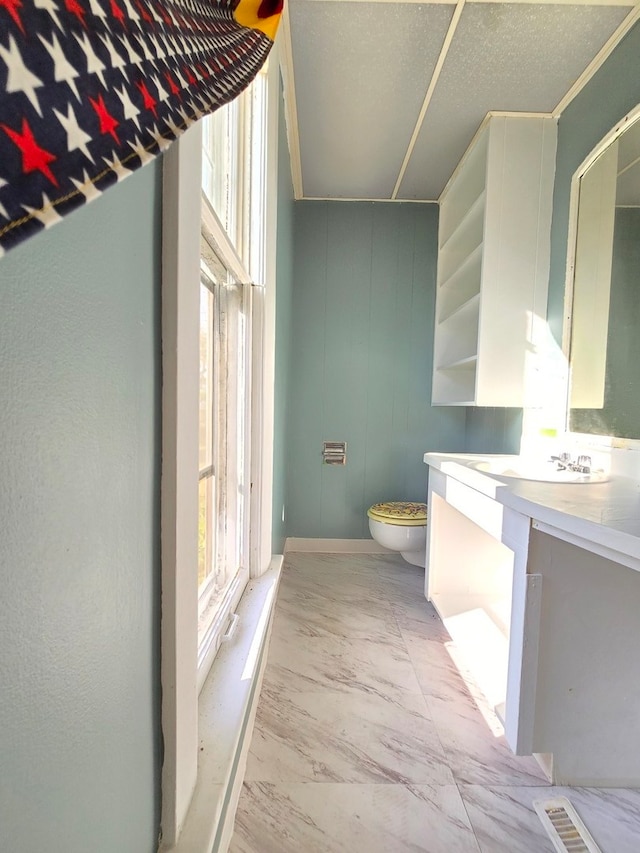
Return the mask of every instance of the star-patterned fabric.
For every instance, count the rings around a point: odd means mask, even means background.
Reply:
[[[266,59],[273,42],[265,32],[274,32],[281,5],[263,0],[256,17],[271,20],[272,27],[240,25],[234,16],[239,0],[0,0],[0,254],[34,233],[59,221],[66,213],[91,200],[163,151],[176,137],[198,119],[233,99],[251,82]]]

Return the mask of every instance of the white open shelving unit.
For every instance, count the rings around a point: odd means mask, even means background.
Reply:
[[[523,406],[526,393],[525,370],[527,354],[531,352],[536,317],[546,319],[546,300],[549,266],[549,247],[556,140],[556,121],[548,116],[489,113],[440,199],[438,265],[432,401],[433,405]]]

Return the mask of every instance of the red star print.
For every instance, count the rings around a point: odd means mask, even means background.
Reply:
[[[141,0],[136,0],[136,5],[143,19],[147,23],[153,23],[153,19],[144,5],[139,1]]]
[[[0,0],[0,6],[5,8],[10,16],[20,29],[23,34],[25,34],[24,26],[17,10],[23,5],[21,0]]]
[[[121,25],[124,25],[125,15],[123,11],[117,4],[115,0],[111,0],[110,4],[113,17],[117,19]]]
[[[75,0],[65,0],[65,6],[68,12],[74,15],[80,22],[86,30],[86,24],[84,18],[86,14],[86,10],[82,8],[79,3]]]
[[[168,83],[172,95],[180,94],[180,89],[174,80],[169,72],[165,72],[164,76]]]
[[[167,11],[164,6],[158,6],[156,3],[156,11],[159,13],[165,24],[169,25],[173,25],[173,20]]]
[[[49,164],[57,159],[54,155],[39,146],[34,137],[26,118],[22,118],[22,132],[20,133],[3,124],[0,127],[20,150],[22,155],[22,169],[24,174],[38,171],[45,175],[56,187],[58,182],[49,168]]]
[[[156,108],[157,102],[152,96],[149,91],[144,81],[135,84],[142,95],[144,103],[145,108],[152,111],[155,117],[157,118],[157,112]]]
[[[119,126],[119,122],[108,112],[102,95],[99,95],[97,101],[89,97],[89,99],[98,117],[100,124],[100,132],[104,134],[109,133],[120,146],[120,142],[115,129]]]
[[[192,84],[196,83],[196,79],[189,68],[186,66],[184,66],[183,71],[186,77],[189,84],[190,85],[194,85]]]

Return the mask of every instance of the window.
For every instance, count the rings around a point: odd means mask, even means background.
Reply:
[[[260,576],[270,565],[275,303],[275,239],[279,80],[277,63],[272,63],[268,89],[269,107],[260,107],[269,124],[267,148],[262,130],[240,146],[232,122],[255,128],[265,81],[259,76],[246,106],[236,103],[237,118],[224,124],[215,144],[229,146],[228,153],[211,154],[211,133],[199,121],[168,149],[164,158],[163,213],[163,274],[162,587],[162,725],[164,748],[162,775],[162,849],[174,849],[182,832],[191,837],[190,825],[202,830],[198,809],[191,825],[188,809],[192,796],[214,802],[218,788],[207,775],[198,775],[200,726],[198,693],[249,574]],[[259,175],[269,193],[269,217],[255,182]],[[251,162],[245,153],[252,145],[263,165]],[[232,164],[217,170],[218,190],[213,190],[214,163]],[[239,570],[231,580],[225,573],[228,567]],[[233,172],[237,165],[235,184],[225,176]],[[268,245],[268,264],[261,257]],[[264,163],[265,148],[269,158],[268,170]]]
[[[228,626],[234,626],[233,611],[248,581],[250,520],[249,459],[251,414],[250,405],[251,325],[252,288],[264,281],[264,227],[266,79],[262,73],[242,96],[203,121],[201,274],[200,301],[198,604],[199,685],[202,683]]]

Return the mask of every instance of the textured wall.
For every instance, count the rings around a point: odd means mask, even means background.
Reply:
[[[12,853],[152,853],[157,842],[160,756],[159,633],[160,247],[160,163],[156,161],[49,231],[18,247],[0,261],[0,512],[2,527],[0,571],[0,850]]]
[[[429,205],[322,202],[295,203],[293,321],[288,425],[286,535],[302,537],[368,538],[366,508],[376,501],[400,499],[425,500],[427,469],[422,460],[425,450],[459,451],[464,449],[465,411],[460,408],[434,408],[430,406],[436,263],[437,206]],[[348,456],[346,467],[322,465],[321,457],[322,440],[347,440]]]
[[[493,408],[469,407],[466,411],[466,428],[465,451],[471,453],[519,453],[522,428],[522,409],[510,408]]]
[[[293,246],[294,208],[292,180],[284,113],[284,107],[281,94],[279,117],[278,164],[277,256],[276,267],[276,324],[274,410],[274,465],[273,488],[272,548],[274,554],[283,553],[287,520],[283,518],[283,510],[286,511],[287,423],[290,379],[293,283]]]

